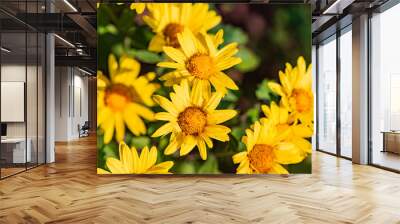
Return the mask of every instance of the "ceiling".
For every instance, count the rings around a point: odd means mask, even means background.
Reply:
[[[22,52],[18,48],[19,45],[24,47],[24,42],[18,38],[13,34],[23,31],[28,28],[42,32],[55,32],[60,38],[55,38],[56,50],[56,55],[60,64],[66,64],[70,61],[77,63],[81,61],[92,70],[96,71],[96,51],[97,37],[96,28],[97,24],[96,9],[96,0],[0,0],[0,19],[2,32],[10,32],[3,38],[8,38],[14,42],[10,47],[15,48],[15,52]],[[312,23],[313,39],[322,33],[338,21],[347,15],[354,15],[360,12],[380,5],[388,0],[245,0],[242,2],[277,3],[304,3],[311,4],[313,14]],[[113,0],[104,0],[101,2],[117,2]],[[30,50],[28,46],[28,55]]]

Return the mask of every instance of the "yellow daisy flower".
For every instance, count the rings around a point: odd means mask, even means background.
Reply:
[[[146,3],[131,3],[130,8],[132,10],[136,10],[137,15],[138,14],[142,14],[144,11],[146,7]]]
[[[206,3],[148,3],[147,8],[150,14],[143,17],[144,22],[151,27],[154,33],[156,34],[151,41],[148,48],[150,51],[159,52],[163,51],[163,46],[171,46],[179,49],[179,43],[176,35],[181,32],[186,28],[191,30],[196,35],[202,32],[206,33],[206,32],[220,23],[221,17],[217,15],[215,11],[209,9],[209,5]]]
[[[164,47],[164,51],[174,62],[159,62],[157,66],[176,69],[174,72],[166,74],[159,79],[176,84],[183,80],[187,80],[192,84],[194,89],[205,89],[210,88],[210,82],[218,92],[225,93],[227,89],[238,90],[238,88],[234,81],[222,71],[232,67],[241,62],[242,59],[232,56],[238,52],[237,43],[231,43],[219,50],[217,48],[211,36],[207,35],[202,35],[202,39],[196,38],[190,30],[186,30],[182,33],[178,34],[178,39],[182,49],[178,49],[171,47]]]
[[[294,117],[302,122],[302,123],[311,125],[313,121],[314,105],[314,98],[312,88],[312,72],[311,63],[307,69],[306,63],[303,57],[299,57],[297,62],[297,66],[293,68],[288,62],[286,65],[285,74],[281,71],[279,72],[280,84],[272,82],[268,83],[268,84],[272,91],[281,96],[281,103],[286,107],[293,113]]]
[[[312,149],[312,145],[306,138],[312,137],[313,133],[313,128],[309,126],[304,124],[294,123],[288,110],[286,107],[279,106],[273,101],[270,106],[262,105],[262,110],[268,120],[269,119],[276,127],[279,132],[283,132],[289,129],[290,133],[287,139],[295,144],[305,153],[311,153]]]
[[[154,96],[154,100],[168,112],[160,112],[155,114],[155,119],[159,120],[168,121],[155,132],[151,137],[157,137],[165,135],[171,132],[170,141],[164,152],[167,156],[180,149],[180,156],[184,156],[191,152],[193,148],[197,145],[200,155],[203,160],[207,160],[207,152],[206,145],[210,148],[214,147],[211,139],[214,139],[225,142],[229,140],[228,134],[231,130],[227,127],[220,124],[236,116],[237,112],[229,109],[221,110],[216,110],[219,103],[222,98],[222,94],[218,92],[211,93],[211,89],[205,90],[200,90],[207,92],[201,97],[199,93],[193,89],[190,94],[190,89],[187,81],[183,81],[181,85],[173,85],[174,92],[170,93],[171,101],[161,96]]]
[[[114,158],[110,157],[106,159],[106,164],[110,172],[100,168],[97,168],[97,173],[100,174],[170,174],[169,169],[175,164],[171,161],[168,161],[156,164],[157,158],[157,150],[154,146],[149,150],[147,146],[142,149],[140,155],[140,157],[135,147],[130,148],[122,141],[119,146],[119,159]]]
[[[241,152],[236,154],[232,157],[234,164],[240,164],[237,169],[237,174],[286,174],[289,172],[280,164],[293,164],[301,162],[304,158],[304,155],[300,149],[293,143],[286,140],[290,132],[287,130],[283,131],[279,131],[272,121],[273,120],[265,119],[260,122],[258,121],[254,124],[253,129],[246,129],[246,136],[243,137],[243,141],[246,145],[247,151]]]
[[[110,80],[99,71],[97,75],[97,107],[98,115],[97,126],[101,128],[104,132],[104,140],[105,144],[109,143],[113,137],[115,128],[116,134],[116,138],[118,142],[122,141],[125,135],[125,124],[133,134],[138,135],[143,134],[147,131],[142,118],[149,120],[154,120],[154,113],[147,107],[155,105],[151,97],[160,85],[149,82],[155,77],[155,73],[149,73],[145,75],[139,76],[140,68],[140,63],[132,58],[125,56],[120,57],[119,65],[114,55],[109,55],[109,68]]]

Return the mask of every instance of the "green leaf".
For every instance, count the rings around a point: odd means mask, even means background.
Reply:
[[[132,47],[136,49],[147,49],[151,39],[153,38],[154,34],[150,29],[148,26],[139,26],[134,29],[129,30],[128,34],[129,36],[132,40]]]
[[[133,11],[129,9],[124,9],[121,16],[118,18],[117,25],[119,29],[121,32],[125,32],[135,25],[134,24],[135,15]]]
[[[218,167],[218,162],[214,155],[212,154],[208,154],[208,158],[207,159],[199,168],[197,173],[202,174],[215,174],[220,173]]]
[[[164,136],[160,138],[159,143],[157,149],[160,151],[164,150],[168,145],[169,143],[169,137],[165,136]]]
[[[227,94],[224,96],[223,100],[230,102],[236,102],[239,98],[239,96],[240,92],[238,91],[236,91],[228,90]]]
[[[118,35],[118,31],[116,27],[112,24],[109,24],[105,26],[99,26],[98,29],[98,33],[99,35],[103,35],[108,33],[116,35],[117,33]]]
[[[264,79],[261,84],[259,84],[256,91],[256,95],[257,99],[261,100],[272,101],[279,100],[276,98],[280,98],[269,88],[268,83],[271,80]]]
[[[145,147],[146,146],[150,147],[151,145],[151,139],[149,137],[145,136],[140,136],[136,137],[133,137],[130,143],[130,145],[136,147],[137,149],[141,149]]]
[[[122,43],[117,43],[119,44],[115,44],[112,48],[112,51],[114,55],[118,57],[118,58],[125,53],[124,47],[123,47]]]
[[[195,164],[193,162],[189,161],[182,161],[180,162],[176,162],[173,168],[175,170],[172,172],[179,174],[194,174],[196,173],[195,168]]]
[[[297,164],[289,164],[287,167],[289,173],[296,173],[311,174],[312,170],[312,164],[311,157],[312,157],[310,153],[303,161]]]
[[[259,121],[259,115],[260,107],[257,103],[253,108],[251,108],[247,111],[247,115],[250,120],[251,123],[253,123],[257,121],[258,119]]]
[[[239,64],[235,66],[235,68],[244,73],[254,71],[258,67],[260,63],[260,59],[253,51],[246,47],[242,47],[244,46],[240,47],[238,54],[236,56],[241,58],[242,60],[243,61]]]
[[[147,129],[147,135],[151,136],[154,132],[164,124],[164,122],[160,121],[158,122],[152,122],[148,124]]]
[[[134,137],[134,135],[129,131],[127,131],[125,135],[124,141],[126,142],[124,143],[130,144],[130,143]]]
[[[239,142],[240,142],[242,137],[245,133],[245,130],[243,128],[239,127],[234,127],[232,130],[231,135]]]
[[[243,45],[247,43],[249,38],[248,37],[247,35],[241,28],[230,25],[221,25],[214,29],[214,30],[218,31],[219,29],[223,29],[224,31],[224,42],[223,46],[233,42],[237,42],[239,45]]]
[[[118,160],[119,156],[118,147],[116,143],[114,142],[111,143],[106,145],[105,145],[103,149],[104,155],[104,157],[105,159],[109,157],[117,158]]]
[[[163,60],[161,56],[156,53],[151,52],[146,50],[140,50],[135,53],[135,54],[137,58],[143,62],[153,64],[155,64]]]
[[[97,134],[97,148],[99,149],[103,147],[104,143],[104,135],[100,134]],[[100,133],[101,131],[100,132],[98,128],[97,133]]]
[[[159,54],[145,50],[136,50],[134,51],[130,51],[130,52],[132,55],[133,56],[142,62],[152,64],[158,63],[158,62],[162,61],[162,57]]]

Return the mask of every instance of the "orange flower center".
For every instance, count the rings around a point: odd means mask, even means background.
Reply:
[[[203,79],[207,79],[213,74],[215,70],[213,61],[211,57],[205,54],[196,54],[192,56],[191,56],[189,60],[187,61],[186,66],[187,69],[190,73],[198,78]]]
[[[170,23],[164,28],[163,33],[166,38],[168,45],[177,48],[181,47],[180,46],[177,36],[177,34],[182,32],[184,30],[184,26],[181,25],[177,23]]]
[[[178,123],[183,132],[188,135],[197,135],[203,132],[205,125],[206,127],[207,118],[206,113],[201,109],[197,107],[189,107],[179,114],[178,119]]]
[[[248,154],[248,158],[251,166],[252,166],[252,168],[261,173],[266,173],[272,168],[274,159],[275,157],[273,149],[271,146],[264,144],[256,144],[253,148]]]
[[[310,112],[313,106],[313,96],[308,92],[304,90],[298,90],[298,89],[293,91],[293,97],[295,100],[296,104],[296,108],[300,113],[305,112]]]
[[[128,103],[133,101],[133,94],[130,88],[122,84],[113,84],[113,85],[107,88],[105,92],[105,104],[110,107],[113,111],[118,112],[119,112],[125,109],[125,108]]]

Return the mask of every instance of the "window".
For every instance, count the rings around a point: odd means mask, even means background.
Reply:
[[[341,156],[352,158],[352,35],[351,26],[344,30],[343,31],[340,37],[340,152]]]
[[[336,132],[337,134],[336,123],[336,78],[337,74],[336,67],[336,36],[331,38],[331,39],[319,46],[318,51],[318,122],[318,149],[324,151],[332,153],[336,153]]]
[[[400,47],[399,43],[400,35],[400,31],[396,28],[400,19],[400,6],[399,4],[379,14],[374,15],[371,20],[371,24],[372,34],[371,38],[372,42],[371,55],[372,64],[371,79],[371,95],[370,102],[371,106],[370,117],[371,122],[370,129],[372,145],[371,152],[371,161],[373,164],[397,170],[400,170],[400,102],[399,98],[400,92],[400,74],[399,57]]]
[[[29,27],[21,20],[17,19],[10,14],[0,12],[0,17],[6,22],[0,23],[0,91],[0,106],[2,137],[0,147],[0,178],[4,178],[37,166],[45,162],[45,61],[46,56],[45,49],[45,34],[34,28]],[[20,11],[22,17],[24,12],[31,13],[39,13],[45,1],[37,1],[31,2],[13,0],[15,1],[0,1],[0,7],[7,7],[14,10],[17,5]]]

